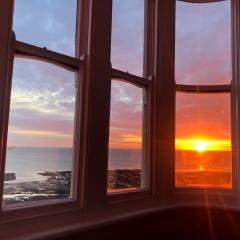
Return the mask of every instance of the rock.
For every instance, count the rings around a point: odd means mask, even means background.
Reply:
[[[57,172],[44,172],[39,174],[48,178],[46,180],[36,181],[25,182],[11,183],[5,183],[4,190],[4,204],[8,205],[30,201],[45,200],[63,198],[67,198],[70,196],[71,182],[71,171],[59,171]]]
[[[16,180],[16,174],[14,173],[5,173],[4,180],[5,181],[11,181]]]
[[[9,182],[5,183],[4,190],[4,204],[8,205],[25,202],[43,200],[63,198],[67,198],[70,196],[71,184],[71,171],[58,171],[54,172],[46,171],[38,174],[46,177],[46,180],[26,182],[22,182],[14,183]],[[118,169],[114,170],[108,170],[108,188],[112,189],[116,189],[137,188],[141,187],[141,169]],[[9,173],[4,176],[7,177],[8,181],[17,179],[14,173],[12,174]]]
[[[109,170],[108,173],[108,188],[111,189],[120,189],[133,188],[137,188],[141,187],[141,170],[139,169],[116,169],[114,170]]]

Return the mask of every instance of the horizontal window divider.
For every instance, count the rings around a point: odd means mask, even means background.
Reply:
[[[179,1],[191,3],[209,3],[216,2],[225,1],[223,0],[179,0]]]
[[[127,72],[124,72],[116,69],[112,69],[112,77],[116,78],[122,81],[125,81],[132,84],[142,87],[148,87],[151,83],[151,81],[144,78],[133,75]]]
[[[219,93],[230,92],[231,90],[231,84],[223,85],[192,85],[176,84],[176,91],[181,92],[198,93]]]
[[[45,48],[42,48],[32,45],[19,41],[15,41],[15,55],[18,57],[28,58],[28,57],[32,59],[42,60],[55,64],[72,71],[78,70],[84,61],[84,59],[80,59],[72,57],[52,51],[49,50]]]

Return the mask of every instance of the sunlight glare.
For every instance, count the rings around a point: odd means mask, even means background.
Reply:
[[[176,139],[175,142],[176,150],[188,150],[200,152],[211,151],[231,151],[231,140],[226,139],[222,140],[217,140],[199,139]]]
[[[207,142],[205,141],[197,141],[196,143],[195,150],[201,153],[202,152],[206,151],[207,147]]]

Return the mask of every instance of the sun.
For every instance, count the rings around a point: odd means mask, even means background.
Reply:
[[[176,139],[175,141],[175,145],[177,150],[185,150],[196,151],[200,153],[208,151],[231,151],[231,140],[227,139],[217,140],[209,139],[205,138],[207,139],[195,138],[197,139]]]
[[[204,171],[204,168],[201,164],[199,167],[199,171],[202,172]]]
[[[196,142],[196,144],[195,149],[196,151],[201,153],[206,151],[207,147],[207,143],[204,141],[200,141]]]

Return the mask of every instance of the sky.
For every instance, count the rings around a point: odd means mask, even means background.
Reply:
[[[15,58],[14,68],[10,115],[8,141],[8,146],[72,147],[73,137],[75,99],[75,73],[47,63],[31,60]],[[177,1],[176,38],[176,82],[184,84],[228,84],[231,80],[231,57],[230,0],[217,3],[203,4],[184,3]],[[18,40],[63,53],[74,57],[75,48],[76,0],[15,0],[14,29]],[[207,95],[176,93],[176,139],[200,139],[229,140],[231,136],[230,117],[230,94]],[[111,61],[113,67],[139,76],[143,75],[143,64],[144,0],[113,0],[113,11]],[[140,148],[142,141],[142,116],[144,111],[143,102],[144,89],[112,79],[110,130],[110,148]]]
[[[216,3],[196,4],[178,2],[177,6],[176,25],[176,46],[175,77],[176,83],[183,84],[211,85],[220,84],[230,84],[232,79],[231,44],[231,1],[228,0]],[[231,104],[230,93],[211,94],[196,94],[176,93],[176,139],[180,139],[219,140],[219,146],[224,150],[230,150],[231,128]],[[221,145],[221,141],[229,142],[225,146]],[[176,148],[182,148],[183,146],[176,144]]]
[[[72,147],[73,143],[73,134],[75,103],[75,85],[76,73],[54,65],[40,61],[20,58],[15,58],[14,65],[10,112],[8,142],[9,146],[56,147]],[[76,8],[76,0],[15,0],[14,23],[13,28],[16,34],[16,38],[21,41],[32,44],[72,56],[75,55]]]
[[[176,45],[175,78],[176,83],[181,84],[196,84],[200,85],[221,84],[230,84],[231,80],[231,12],[230,1],[226,1],[215,3],[200,4],[186,3],[177,1],[176,14]],[[194,146],[188,140],[206,141],[211,139],[215,144],[215,149],[211,144],[207,145],[210,150],[222,148],[227,151],[231,149],[230,144],[231,135],[230,102],[230,94],[196,94],[176,93],[176,149],[186,149],[186,144],[183,144],[183,139],[188,145],[188,149]],[[141,76],[143,71],[143,56],[144,12],[144,0],[138,0],[126,1],[118,0],[114,0],[113,5],[112,57],[111,58],[113,67],[125,71]],[[142,124],[141,114],[143,110],[143,106],[139,112],[138,118],[130,117],[127,111],[127,107],[135,109],[142,99],[139,94],[129,95],[132,101],[127,102],[117,97],[116,85],[121,85],[118,83],[114,83],[113,90],[115,96],[112,100],[112,105],[116,105],[116,101],[122,105],[116,108],[112,107],[111,114],[111,138],[120,140],[118,145],[115,140],[113,146],[117,146],[121,147],[121,142],[128,143],[130,147],[141,148],[141,144],[142,128],[130,128],[130,124],[134,122],[138,126]],[[123,129],[131,135],[131,139],[123,138]],[[127,85],[123,93],[127,93],[127,88],[132,89],[134,86]],[[116,111],[122,117],[120,122],[116,116]],[[227,144],[221,144],[223,140]],[[137,93],[137,86],[135,90]]]

